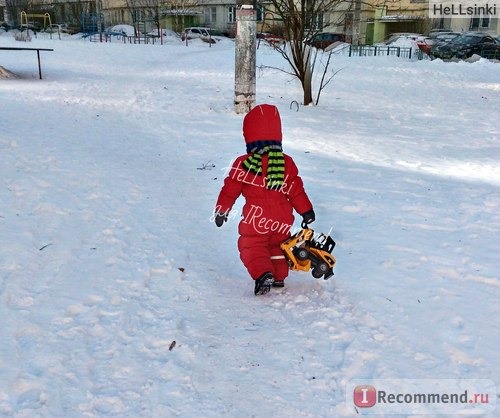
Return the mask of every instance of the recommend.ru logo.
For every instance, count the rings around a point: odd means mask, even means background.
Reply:
[[[348,407],[355,409],[354,413],[361,414],[419,414],[482,415],[492,412],[496,406],[496,388],[493,381],[485,379],[357,379],[348,383],[346,390],[346,402]]]

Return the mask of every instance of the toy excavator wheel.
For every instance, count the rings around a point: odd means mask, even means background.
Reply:
[[[303,261],[308,259],[309,257],[309,253],[307,250],[303,248],[298,248],[300,249],[296,249],[295,254],[298,260]]]
[[[319,264],[312,270],[312,274],[314,278],[319,278],[326,274],[328,272],[329,268],[329,266],[325,263],[323,262]]]

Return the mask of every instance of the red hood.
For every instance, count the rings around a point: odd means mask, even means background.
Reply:
[[[282,141],[281,118],[277,107],[273,105],[264,104],[255,106],[245,117],[243,123],[243,135],[247,144],[259,141]]]

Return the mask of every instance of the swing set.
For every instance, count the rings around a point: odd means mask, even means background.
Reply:
[[[35,24],[35,18],[39,19],[43,19],[43,30],[52,26],[51,18],[49,13],[27,13],[24,11],[21,12],[20,27],[22,28],[26,28],[29,36],[30,23],[32,25],[31,28],[36,35]]]

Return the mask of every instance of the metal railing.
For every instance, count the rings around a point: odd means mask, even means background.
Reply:
[[[389,46],[361,45],[350,45],[349,48],[345,48],[343,51],[344,54],[348,54],[349,57],[356,56],[395,56],[403,58],[412,59],[412,57],[416,57],[418,59],[422,59],[422,53],[420,50],[416,51],[416,50],[410,47]]]

